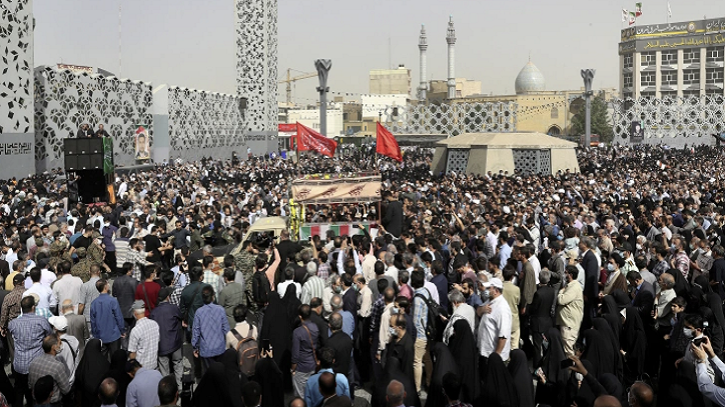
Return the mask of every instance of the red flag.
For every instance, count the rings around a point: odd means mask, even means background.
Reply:
[[[326,156],[333,157],[338,143],[331,139],[326,137],[319,133],[297,122],[297,133],[298,151],[315,151]]]
[[[377,124],[376,151],[379,154],[387,156],[400,162],[403,161],[401,150],[394,136],[383,126],[378,122]]]

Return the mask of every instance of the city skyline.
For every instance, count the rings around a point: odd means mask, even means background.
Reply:
[[[579,70],[583,68],[597,69],[593,88],[619,88],[617,47],[620,29],[628,25],[621,23],[621,7],[633,9],[634,5],[593,4],[586,8],[572,0],[559,0],[543,4],[530,0],[492,4],[461,0],[442,3],[430,0],[384,2],[379,0],[359,3],[324,0],[279,0],[279,80],[285,75],[287,68],[314,73],[313,61],[318,58],[332,58],[329,86],[332,91],[355,94],[368,93],[368,70],[396,67],[401,64],[412,70],[413,97],[419,80],[417,41],[421,24],[425,24],[428,37],[428,80],[446,79],[446,31],[449,15],[453,16],[456,28],[456,77],[481,80],[484,94],[513,94],[516,75],[530,59],[544,73],[548,90],[579,89],[582,85]],[[121,77],[153,82],[154,86],[166,84],[232,94],[236,93],[235,68],[234,1],[214,0],[203,2],[159,0],[152,3],[136,0],[122,0],[122,62]],[[117,73],[119,64],[118,1],[66,0],[62,2],[35,0],[35,65],[51,65],[59,62],[98,67]],[[670,2],[673,12],[672,22],[718,17],[713,2],[676,0]],[[643,15],[636,24],[664,23],[667,18],[667,1],[644,3]],[[297,83],[293,90],[293,101],[304,104],[315,102],[317,81],[314,77]],[[284,100],[284,84],[279,89],[278,100]]]

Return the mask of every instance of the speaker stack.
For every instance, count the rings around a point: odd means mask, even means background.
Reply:
[[[67,177],[70,204],[80,203],[89,204],[100,202],[107,202],[114,197],[109,186],[113,184],[113,173],[108,174],[104,172],[104,154],[111,157],[111,167],[113,167],[113,158],[112,143],[106,143],[106,149],[110,147],[110,151],[104,151],[104,138],[66,138],[64,142],[64,166]]]

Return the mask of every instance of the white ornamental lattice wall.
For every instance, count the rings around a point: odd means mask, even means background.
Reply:
[[[98,74],[90,75],[86,73],[77,74],[67,70],[58,70],[54,68],[38,68],[35,74],[35,144],[36,171],[42,171],[63,166],[63,138],[74,137],[81,123],[89,123],[96,131],[99,124],[103,124],[105,129],[114,139],[115,165],[130,165],[134,163],[134,133],[136,125],[143,124],[152,127],[153,120],[150,111],[152,104],[152,88],[150,83],[141,81],[121,80],[115,77],[104,77]],[[153,146],[153,132],[151,127],[149,143]]]
[[[276,132],[278,120],[277,95],[277,0],[235,0],[235,12],[237,91],[238,96],[247,98],[247,108],[245,114],[245,129],[250,132]]]
[[[467,133],[498,132],[514,132],[516,128],[516,116],[518,105],[515,103],[495,102],[493,103],[479,103],[443,104],[438,105],[430,104],[424,104],[400,106],[388,106],[383,113],[383,121],[394,133],[411,134],[444,134],[451,137]]]
[[[660,144],[675,147],[683,147],[687,145],[715,145],[715,139],[711,134],[722,134],[725,130],[725,105],[723,95],[701,97],[697,96],[676,98],[667,97],[660,99],[648,98],[628,99],[616,99],[612,101],[613,108],[614,142],[625,145],[632,144],[630,134],[632,122],[640,121],[644,132],[644,138],[640,144]]]
[[[175,87],[170,87],[168,91],[168,128],[172,158],[180,157],[186,161],[197,160],[208,156],[227,158],[231,157],[231,152],[236,150],[239,155],[244,150],[243,127],[239,108],[240,96]]]
[[[0,5],[0,163],[0,178],[23,177],[34,172],[33,157],[33,135],[34,131],[33,108],[33,66],[34,56],[33,35],[34,23],[32,9],[33,0],[1,0]]]

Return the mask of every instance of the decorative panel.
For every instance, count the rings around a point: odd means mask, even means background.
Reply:
[[[548,149],[512,149],[513,155],[514,165],[515,171],[527,174],[551,174],[551,151]]]
[[[455,172],[459,174],[466,172],[470,149],[447,149],[447,160],[446,173],[448,174],[452,172]]]
[[[614,143],[631,145],[631,135],[632,122],[640,122],[644,133],[643,144],[664,144],[676,147],[705,144],[714,145],[716,139],[710,135],[725,133],[725,101],[722,95],[709,95],[711,96],[667,97],[659,99],[646,97],[635,99],[630,98],[613,100],[613,118]]]
[[[198,160],[202,156],[217,155],[225,157],[231,157],[230,147],[238,147],[239,151],[244,144],[242,120],[239,108],[240,100],[239,96],[174,87],[170,87],[168,91],[169,134],[172,157],[180,157],[187,160]]]
[[[498,132],[514,132],[516,127],[516,119],[517,103],[512,103],[500,102],[496,103],[471,103],[449,104],[424,104],[401,106],[389,106],[385,109],[383,120],[393,133],[414,134],[444,134],[451,137],[467,133]]]
[[[551,150],[547,149],[539,150],[539,157],[538,164],[537,173],[542,174],[551,174]]]
[[[235,0],[237,75],[237,96],[247,97],[247,108],[245,114],[245,128],[249,131],[277,131],[278,114],[277,99],[277,0]]]
[[[129,165],[134,163],[134,136],[135,126],[141,124],[152,126],[153,120],[150,111],[152,104],[152,88],[150,83],[138,81],[120,80],[115,77],[104,77],[98,74],[90,75],[86,73],[77,74],[68,70],[58,70],[54,68],[36,69],[35,76],[35,146],[36,170],[41,171],[63,166],[63,139],[75,136],[81,124],[88,123],[96,131],[100,123],[114,139],[114,151],[116,165]],[[149,143],[153,144],[153,133],[151,129]]]
[[[33,32],[34,24],[31,0],[1,0],[0,5],[0,134],[30,134],[34,133],[33,108]]]

